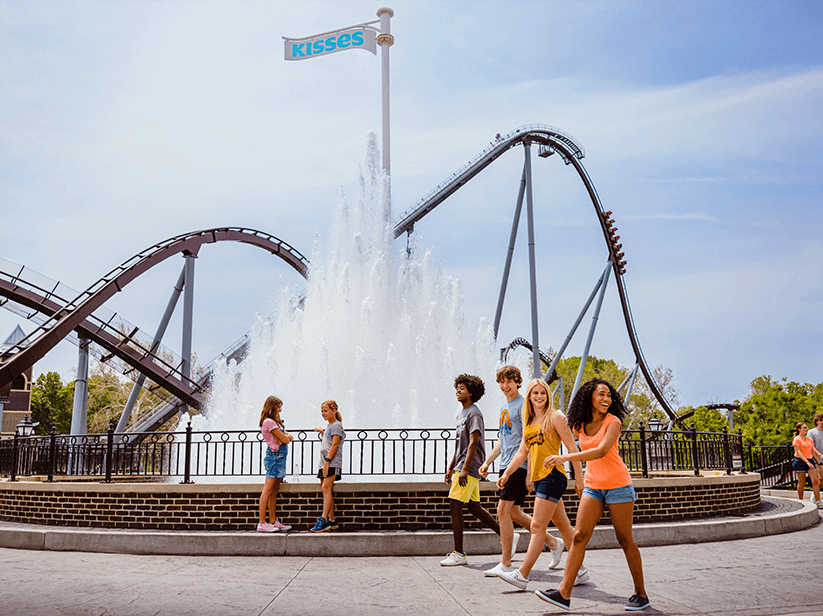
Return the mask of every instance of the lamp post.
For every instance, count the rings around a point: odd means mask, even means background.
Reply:
[[[35,431],[35,427],[39,425],[39,422],[32,423],[27,414],[16,426],[16,430],[20,436],[27,437],[33,435]]]

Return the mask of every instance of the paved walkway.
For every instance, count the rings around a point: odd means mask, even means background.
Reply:
[[[484,578],[481,571],[496,564],[495,556],[471,555],[468,567],[439,567],[440,556],[336,557],[292,556],[177,556],[100,553],[0,548],[0,615],[198,615],[355,615],[496,616],[503,614],[551,614],[563,611],[539,600],[530,592],[521,592],[498,579]],[[799,531],[743,539],[641,548],[647,588],[652,604],[645,614],[751,616],[783,614],[823,615],[823,593],[819,580],[819,554],[823,553],[823,525],[819,524]],[[592,549],[585,558],[593,580],[574,589],[571,613],[600,615],[624,613],[623,604],[632,591],[631,580],[620,549]],[[548,571],[545,553],[532,573],[529,591],[558,586],[563,569]],[[795,512],[799,503],[768,498],[778,508]],[[754,514],[762,517],[775,516],[774,509]]]
[[[563,613],[528,592],[520,592],[499,579],[483,578],[481,571],[496,563],[494,556],[470,556],[468,567],[439,567],[440,557],[244,557],[164,556],[0,549],[0,613],[7,615],[151,615],[290,615],[329,616],[352,614],[359,616],[411,615],[440,616]],[[805,530],[744,540],[642,548],[646,584],[652,606],[645,614],[751,616],[782,614],[823,615],[823,594],[819,579],[820,564],[812,555],[823,553],[823,525]],[[603,615],[625,613],[621,607],[632,591],[631,580],[621,551],[617,549],[590,550],[585,558],[593,581],[574,589],[571,613]],[[529,590],[557,587],[563,570],[547,571],[544,553],[533,572]]]

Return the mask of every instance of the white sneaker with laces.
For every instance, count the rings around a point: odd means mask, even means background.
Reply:
[[[557,544],[556,548],[550,551],[551,555],[551,559],[547,569],[554,569],[560,564],[565,545],[562,538],[557,538]]]
[[[516,553],[518,544],[521,535],[515,532],[513,535],[512,546],[510,558],[514,557]]]
[[[586,567],[581,567],[579,570],[573,585],[575,586],[586,583],[590,581],[591,577]]]
[[[497,577],[499,573],[506,572],[512,572],[515,568],[514,566],[506,567],[502,563],[498,563],[496,566],[491,569],[487,570],[483,572],[484,576],[489,577]]]
[[[443,560],[439,562],[441,566],[452,566],[467,565],[467,555],[458,553],[455,551],[453,551]]]
[[[525,590],[529,582],[528,578],[524,578],[517,568],[509,572],[502,572],[498,574],[499,578],[517,587],[522,590]]]

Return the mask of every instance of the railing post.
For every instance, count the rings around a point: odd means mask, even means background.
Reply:
[[[184,481],[181,483],[193,483],[191,480],[191,457],[192,435],[192,430],[191,421],[188,421],[186,429],[185,448],[184,475]]]
[[[19,431],[15,429],[12,452],[12,465],[10,479],[12,482],[16,481],[17,468],[18,458],[19,436]]]
[[[699,456],[698,457],[697,437],[696,428],[694,422],[692,422],[690,430],[692,439],[692,450],[694,470],[694,475],[699,477],[700,473]]]
[[[728,427],[724,425],[723,427],[724,441],[724,453],[726,469],[726,475],[732,475],[732,469],[731,454],[729,440]]]
[[[55,470],[56,460],[56,427],[52,426],[50,433],[49,463],[48,482],[53,482]]]
[[[106,469],[105,482],[109,483],[111,480],[113,460],[113,449],[115,428],[115,424],[113,420],[110,420],[107,432],[107,444]]]
[[[645,428],[643,422],[640,422],[639,426],[640,442],[641,465],[642,475],[643,478],[648,478],[648,464],[646,448]]]
[[[737,440],[739,444],[742,461],[741,459],[741,469],[740,474],[746,474],[746,464],[744,454],[744,450],[742,438],[742,429],[738,427],[737,434]]]

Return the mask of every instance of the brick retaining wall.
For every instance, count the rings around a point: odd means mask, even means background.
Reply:
[[[64,526],[170,530],[251,530],[256,523],[261,484],[161,484],[49,483],[21,482],[0,482],[0,519],[9,521]],[[343,481],[335,485],[335,508],[337,520],[345,530],[445,530],[450,528],[447,486],[443,483],[358,483]],[[633,480],[638,496],[635,512],[635,522],[673,521],[745,513],[760,506],[759,475],[751,473],[746,475],[691,477],[664,477]],[[321,514],[322,500],[318,484],[284,484],[278,499],[278,518],[300,530],[309,528]],[[496,490],[492,483],[481,482],[481,501],[493,514],[496,508]],[[564,501],[573,524],[578,502],[571,482]],[[479,523],[468,513],[465,519],[467,528],[480,528]],[[533,499],[529,498],[523,510],[531,512]],[[600,523],[608,523],[607,512]]]

